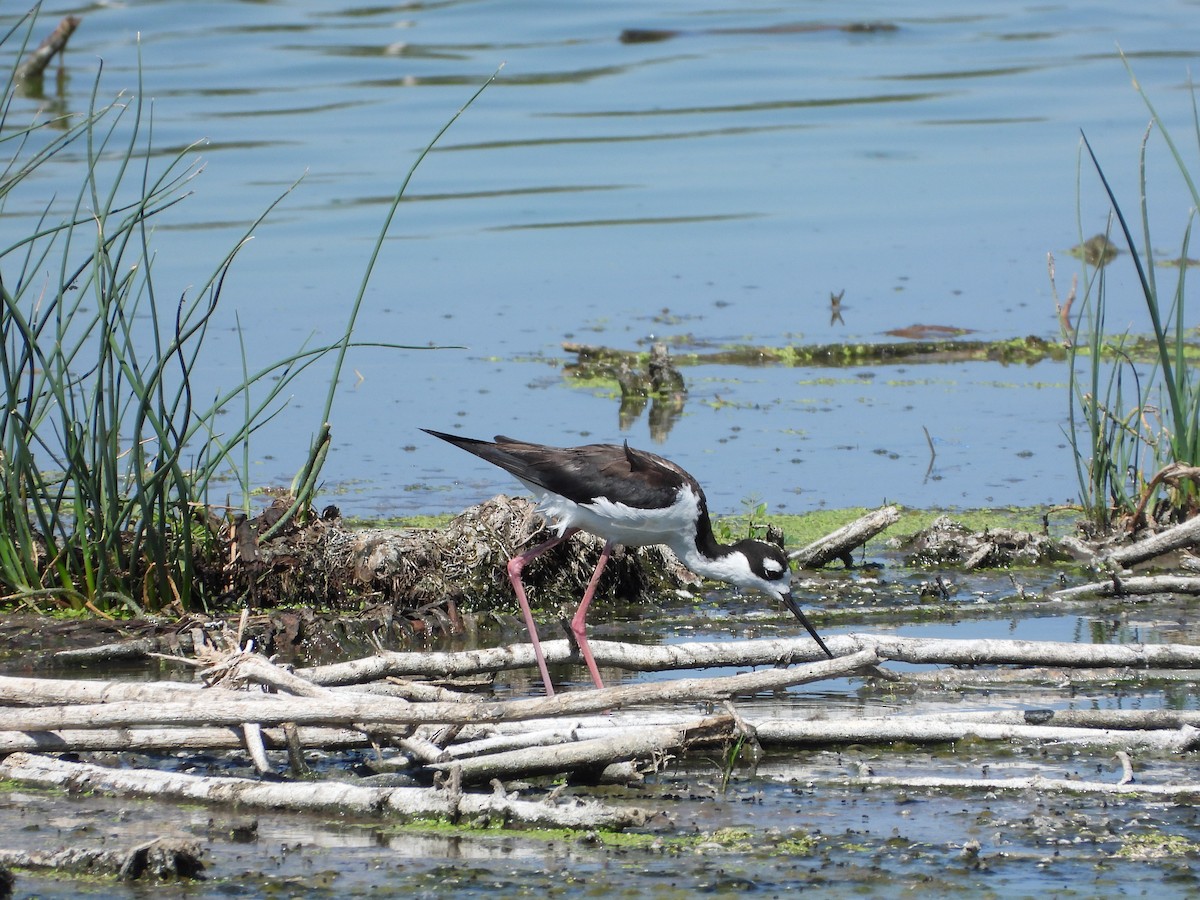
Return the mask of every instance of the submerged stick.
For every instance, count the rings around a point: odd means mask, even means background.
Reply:
[[[974,738],[979,740],[1066,744],[1080,746],[1181,753],[1196,749],[1200,744],[1200,730],[1187,724],[1176,730],[1126,730],[968,721],[954,721],[946,717],[888,716],[850,719],[772,720],[754,723],[759,740],[765,745],[787,746],[840,745],[851,743],[944,743]]]
[[[992,778],[956,778],[932,776],[899,777],[885,776],[858,776],[849,781],[855,785],[910,789],[965,790],[977,792],[1004,791],[1031,791],[1040,796],[1050,792],[1091,794],[1142,795],[1160,797],[1172,797],[1200,795],[1200,783],[1166,784],[1150,784],[1130,782],[1116,783],[1045,777],[1040,775],[1033,776],[998,779]]]

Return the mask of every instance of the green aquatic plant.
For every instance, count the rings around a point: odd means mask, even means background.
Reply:
[[[1070,349],[1068,357],[1071,380],[1069,406],[1070,429],[1083,503],[1093,524],[1106,529],[1119,519],[1137,524],[1151,503],[1159,507],[1158,518],[1179,519],[1193,515],[1198,509],[1196,483],[1186,470],[1200,464],[1200,386],[1190,364],[1196,353],[1186,321],[1187,264],[1173,267],[1173,284],[1161,284],[1151,237],[1150,212],[1147,196],[1147,149],[1156,134],[1164,143],[1187,191],[1191,207],[1178,258],[1187,261],[1193,219],[1200,204],[1200,195],[1178,144],[1130,69],[1134,87],[1150,112],[1150,124],[1143,136],[1139,152],[1140,224],[1138,236],[1086,136],[1081,145],[1097,174],[1111,209],[1111,225],[1128,249],[1150,325],[1154,358],[1147,371],[1140,371],[1126,349],[1128,335],[1109,335],[1105,325],[1109,289],[1106,273],[1107,260],[1087,264],[1079,309],[1071,320],[1068,302],[1064,322]],[[1194,88],[1191,93],[1194,137],[1200,149],[1200,121]]]
[[[221,577],[230,513],[250,510],[249,441],[256,431],[285,408],[287,386],[314,363],[333,357],[331,388],[308,458],[295,480],[287,519],[310,508],[330,441],[329,411],[348,348],[368,345],[351,338],[370,274],[401,196],[431,142],[408,171],[380,233],[343,334],[329,345],[301,347],[272,363],[251,367],[243,344],[241,380],[231,388],[215,390],[198,375],[208,332],[234,261],[245,242],[293,186],[252,222],[197,290],[169,299],[154,277],[153,228],[164,213],[186,199],[201,168],[193,145],[163,156],[153,148],[153,117],[139,79],[135,94],[101,102],[101,74],[96,74],[86,114],[13,123],[23,88],[16,64],[29,42],[35,18],[31,13],[0,38],[0,46],[18,45],[0,104],[0,214],[37,209],[28,232],[0,245],[0,376],[5,394],[0,426],[0,588],[7,603],[107,612],[206,608],[225,588]],[[212,505],[208,494],[225,479],[242,488],[238,511]],[[76,185],[69,197],[45,198],[42,175]],[[376,342],[371,347],[426,349]]]

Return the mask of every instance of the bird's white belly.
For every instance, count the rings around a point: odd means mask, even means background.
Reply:
[[[536,495],[540,511],[554,524],[560,534],[571,528],[577,528],[617,544],[634,547],[660,544],[681,545],[694,544],[698,505],[696,496],[689,490],[681,490],[672,506],[652,509],[633,508],[601,497],[587,504],[579,504],[557,495],[549,494],[533,485],[527,485]]]

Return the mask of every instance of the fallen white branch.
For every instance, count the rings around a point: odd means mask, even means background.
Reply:
[[[37,704],[103,703],[118,701],[153,703],[179,699],[202,689],[202,685],[189,682],[121,682],[0,676],[0,704]]]
[[[184,750],[205,751],[246,749],[240,726],[219,727],[157,728],[137,727],[72,729],[37,731],[0,731],[0,754],[22,751],[28,752],[153,751],[175,752]],[[359,730],[316,727],[299,728],[298,738],[303,746],[330,749],[345,749],[370,747],[370,739]],[[287,750],[287,740],[282,728],[262,728],[262,737],[267,750]]]
[[[1075,667],[1116,666],[1150,668],[1167,667],[1200,667],[1200,646],[1177,644],[1142,644],[1104,645],[1048,641],[1017,640],[909,638],[879,635],[851,634],[843,638],[862,648],[874,647],[881,659],[919,664],[1054,666]]]
[[[856,786],[891,787],[907,789],[966,790],[977,792],[1006,791],[1030,791],[1042,795],[1050,792],[1073,793],[1091,793],[1172,797],[1200,795],[1200,783],[1169,784],[1117,783],[1055,778],[1035,776],[999,779],[989,778],[954,778],[930,776],[899,777],[881,776],[862,776],[849,779],[844,783]]]
[[[927,671],[904,673],[904,680],[911,684],[937,687],[941,689],[970,689],[993,690],[1002,685],[1038,685],[1051,690],[1069,690],[1075,687],[1086,686],[1157,682],[1195,682],[1199,676],[1194,669],[1148,669],[1139,667],[1075,668],[1032,666],[1019,668],[990,668],[970,669],[950,668]]]
[[[428,768],[446,771],[460,769],[463,779],[474,782],[485,781],[493,778],[526,777],[584,770],[601,770],[612,763],[638,759],[660,758],[694,743],[732,740],[734,736],[732,717],[719,716],[673,725],[620,730],[607,736],[552,745],[510,750],[464,759],[432,764]]]
[[[244,778],[208,777],[138,769],[117,769],[16,752],[0,762],[0,778],[75,792],[98,792],[230,805],[278,810],[367,815],[392,815],[402,818],[478,818],[556,828],[622,828],[643,825],[654,813],[646,809],[608,807],[595,802],[572,800],[557,806],[513,799],[498,791],[486,794],[419,788],[373,788],[338,782],[287,782],[263,783]]]
[[[1175,550],[1200,544],[1200,517],[1195,517],[1187,521],[1130,545],[1118,548],[1102,556],[1104,560],[1109,560],[1123,567],[1127,567]]]
[[[1125,577],[1115,576],[1109,579],[1066,588],[1053,592],[1049,598],[1054,600],[1073,600],[1090,596],[1110,597],[1145,595],[1164,593],[1196,595],[1200,593],[1200,577],[1179,575],[1157,575],[1153,576],[1131,576]]]
[[[861,743],[877,744],[897,742],[920,743],[957,741],[972,738],[997,741],[1067,744],[1082,746],[1179,753],[1195,749],[1200,743],[1200,730],[1189,725],[1173,730],[1119,730],[954,720],[948,717],[890,716],[849,719],[769,720],[752,723],[759,740],[765,746],[804,746]]]
[[[901,514],[895,506],[887,506],[871,512],[802,548],[789,554],[789,559],[796,560],[802,568],[818,568],[835,559],[841,559],[848,568],[853,564],[852,551],[899,520]]]
[[[857,633],[831,636],[826,642],[838,657],[873,648],[882,659],[941,665],[1044,665],[1079,666],[1200,667],[1200,647],[1177,644],[1093,645],[1045,641],[912,638]],[[590,644],[598,666],[643,671],[743,666],[784,665],[824,658],[818,647],[807,637],[720,642],[699,642],[652,646],[593,640]],[[323,685],[347,684],[394,675],[453,676],[534,666],[535,662],[531,645],[525,644],[455,653],[392,652],[353,661],[297,671],[297,675]],[[566,639],[542,643],[549,664],[579,661]]]
[[[878,660],[873,650],[788,669],[773,669],[720,678],[690,679],[589,690],[546,698],[505,701],[418,703],[355,692],[326,692],[317,697],[292,697],[270,694],[200,692],[194,699],[147,704],[124,702],[0,710],[0,731],[46,731],[77,728],[108,728],[156,725],[187,726],[240,726],[246,723],[350,726],[369,722],[371,726],[525,720],[575,712],[605,710],[632,703],[718,700],[847,675]]]

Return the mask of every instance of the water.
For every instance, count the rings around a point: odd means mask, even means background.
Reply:
[[[653,445],[644,420],[621,434],[612,397],[572,388],[560,375],[564,339],[631,348],[656,337],[769,344],[894,340],[884,332],[921,322],[972,329],[981,338],[1058,335],[1045,255],[1056,253],[1063,288],[1077,267],[1064,250],[1105,227],[1107,209],[1088,170],[1077,221],[1077,155],[1081,130],[1094,144],[1119,194],[1135,204],[1138,142],[1149,116],[1117,55],[1118,44],[1159,109],[1186,144],[1195,3],[1170,0],[1130,15],[1127,3],[854,3],[703,4],[458,2],[359,6],[164,1],[44,6],[37,40],[66,12],[84,17],[70,45],[62,93],[20,99],[8,122],[26,121],[38,107],[82,113],[102,59],[101,98],[137,88],[139,54],[145,95],[153,98],[154,145],[163,153],[206,138],[195,195],[164,217],[155,236],[159,291],[170,298],[202,282],[250,220],[303,175],[236,264],[200,377],[215,390],[240,372],[235,311],[256,361],[276,360],[308,338],[328,341],[340,333],[390,198],[418,153],[467,97],[503,64],[495,80],[417,171],[374,276],[357,334],[364,339],[467,347],[435,352],[355,351],[333,414],[335,448],[324,476],[344,512],[368,515],[453,510],[512,485],[485,464],[435,445],[417,427],[455,428],[480,437],[503,432],[551,443],[628,438],[636,445]],[[697,472],[720,513],[754,496],[792,512],[823,504],[993,505],[1059,502],[1075,497],[1075,474],[1064,436],[1066,370],[1049,362],[1031,368],[981,364],[847,370],[688,368],[691,397],[682,420],[656,449]],[[297,384],[290,409],[260,434],[252,449],[256,484],[287,483],[305,453],[323,404],[326,368]],[[11,243],[50,195],[77,184],[79,150],[74,148],[5,205],[0,241]],[[1156,144],[1150,188],[1160,249],[1176,256],[1189,205]],[[1112,328],[1146,331],[1126,256],[1111,268]],[[890,21],[893,33],[761,33],[774,25]],[[626,27],[683,29],[673,40],[628,45],[617,39]],[[843,321],[830,321],[829,294],[845,290]]]

